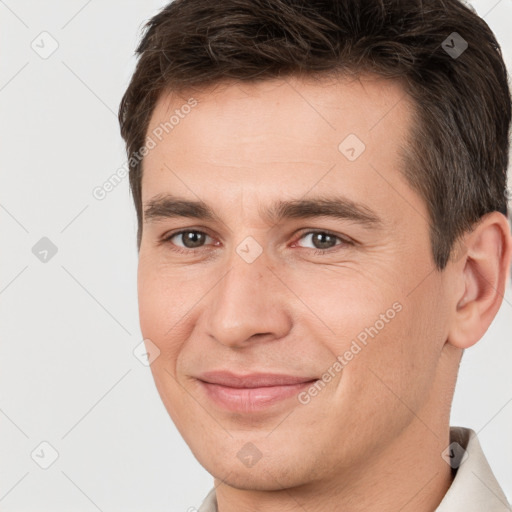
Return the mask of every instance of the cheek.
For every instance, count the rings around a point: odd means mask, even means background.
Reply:
[[[144,339],[148,339],[157,346],[160,352],[158,356],[151,364],[150,368],[158,393],[172,420],[178,425],[180,421],[179,411],[183,410],[183,397],[176,370],[183,341],[187,337],[183,330],[186,324],[179,321],[183,316],[183,299],[169,283],[167,279],[163,279],[158,267],[143,259],[139,261],[138,278],[138,296],[140,328]]]
[[[162,338],[164,331],[164,321],[170,308],[169,299],[169,295],[163,290],[161,281],[156,278],[155,274],[143,267],[139,263],[138,280],[138,299],[140,326],[144,338],[149,338],[156,342]]]
[[[431,274],[417,289],[410,293],[414,286],[409,281],[417,283],[418,277],[410,278],[403,272],[401,278],[389,272],[378,272],[347,272],[334,275],[332,271],[328,280],[319,275],[313,284],[308,278],[302,283],[303,288],[297,294],[308,298],[308,305],[322,320],[318,332],[334,358],[341,356],[344,368],[337,393],[339,401],[349,396],[354,400],[370,403],[380,395],[391,406],[397,395],[403,398],[409,406],[420,405],[426,398],[436,374],[438,361],[445,339],[444,331],[447,321],[442,293],[443,285],[435,274]]]
[[[439,315],[440,306],[427,295],[419,294],[413,298],[403,297],[400,301],[402,309],[379,332],[375,337],[368,338],[367,345],[346,369],[346,383],[354,393],[359,394],[361,400],[366,401],[378,396],[388,405],[384,407],[380,406],[378,410],[396,411],[395,414],[408,414],[404,405],[413,410],[420,410],[429,398],[432,385],[436,378],[440,353],[443,345],[443,327]]]
[[[177,271],[149,256],[141,255],[139,259],[138,272],[138,295],[140,322],[143,333],[151,332],[161,339],[183,320],[188,312],[201,295],[201,289],[197,280],[190,276],[186,269],[181,269]]]
[[[335,357],[342,354],[349,349],[353,340],[361,340],[363,345],[390,328],[389,324],[394,322],[393,318],[401,315],[392,307],[399,297],[393,290],[393,286],[386,281],[390,277],[383,272],[366,272],[355,266],[345,266],[317,267],[301,272],[283,270],[283,279],[299,300],[291,300],[288,307],[293,308],[298,324],[306,324],[308,328],[313,328],[318,339],[324,340]],[[386,315],[387,324],[381,320],[381,315]]]
[[[186,314],[190,307],[189,299],[182,292],[183,286],[179,283],[174,282],[156,265],[151,265],[150,261],[141,258],[138,269],[138,302],[140,327],[144,339],[149,339],[160,349],[160,357],[152,364],[152,368],[164,364],[174,374],[174,362],[179,352],[181,340],[185,339],[187,326],[186,319]]]

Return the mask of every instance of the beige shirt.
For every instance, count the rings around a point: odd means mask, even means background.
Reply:
[[[467,452],[463,455],[462,449],[458,455],[461,461],[452,484],[435,512],[511,512],[512,509],[491,470],[474,431],[463,427],[450,427],[450,443],[457,443]],[[211,489],[197,512],[218,512],[215,489]],[[450,452],[454,457],[454,451]]]

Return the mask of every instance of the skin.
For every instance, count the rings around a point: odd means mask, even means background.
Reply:
[[[138,271],[139,310],[142,334],[161,350],[151,367],[157,389],[174,423],[200,463],[214,476],[220,512],[245,511],[431,511],[438,505],[452,482],[451,469],[440,455],[449,443],[449,411],[462,351],[479,340],[500,308],[512,246],[507,219],[499,213],[489,213],[457,247],[457,255],[441,273],[435,269],[429,240],[428,215],[423,199],[409,187],[402,174],[401,147],[405,145],[411,124],[412,105],[399,83],[365,74],[359,78],[315,81],[292,78],[248,84],[227,83],[187,95],[162,94],[152,115],[148,135],[193,96],[199,103],[145,156],[142,186],[143,206],[165,194],[207,203],[219,218],[215,220],[158,216],[144,219]],[[364,328],[371,326],[396,302],[402,308],[307,405],[291,399],[255,414],[233,413],[216,406],[205,394],[196,376],[208,370],[227,369],[236,373],[269,372],[320,378]],[[377,229],[343,218],[321,217],[272,221],[262,214],[274,201],[326,197],[339,194],[370,209],[381,219]],[[351,132],[364,142],[366,149],[355,161],[349,161],[337,147]],[[249,264],[235,250],[250,235],[262,248],[262,254]],[[192,252],[180,235],[162,240],[182,229],[206,233],[205,242]],[[251,442],[262,456],[251,468],[242,463],[236,453]],[[335,234],[330,247],[315,245],[311,229]]]

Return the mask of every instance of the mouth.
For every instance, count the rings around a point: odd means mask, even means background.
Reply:
[[[250,413],[264,410],[279,403],[285,403],[316,382],[316,378],[263,373],[244,375],[236,375],[229,372],[218,371],[216,372],[208,372],[199,376],[198,380],[208,399],[218,406],[228,411]]]

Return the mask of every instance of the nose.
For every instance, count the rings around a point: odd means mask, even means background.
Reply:
[[[286,297],[286,289],[273,273],[277,272],[269,267],[264,256],[260,256],[255,262],[248,263],[235,254],[230,260],[226,273],[209,296],[210,302],[203,314],[207,316],[205,323],[208,335],[212,337],[218,342],[233,348],[241,348],[252,344],[257,341],[263,342],[284,337],[291,328],[292,324],[292,316],[287,309],[291,297]]]

